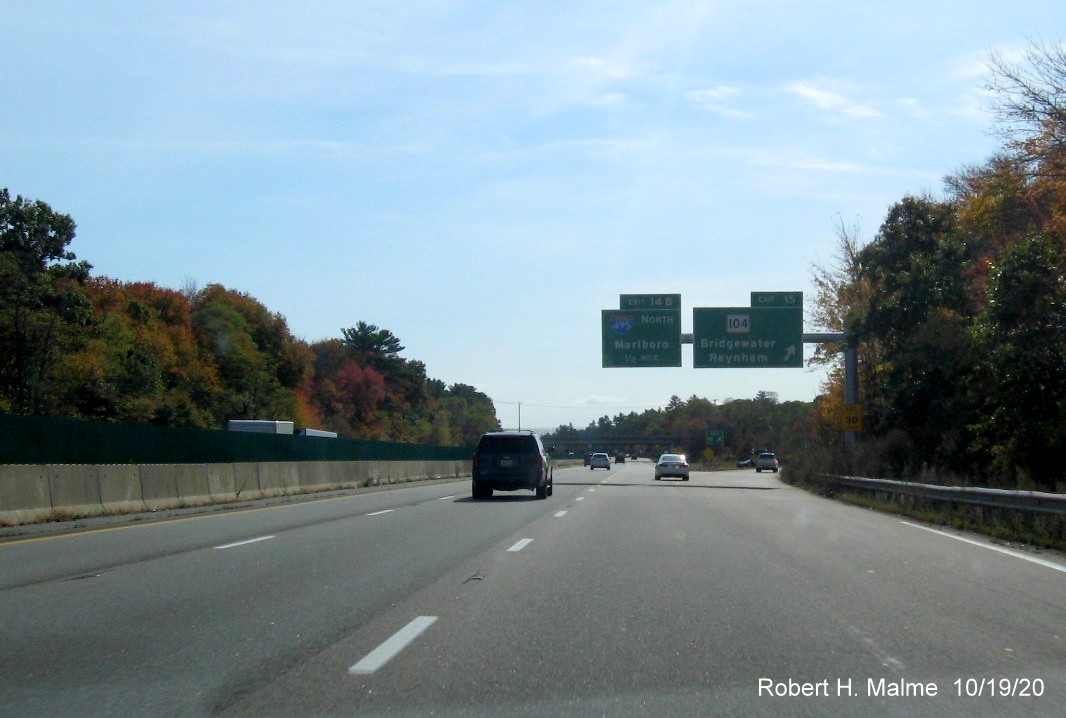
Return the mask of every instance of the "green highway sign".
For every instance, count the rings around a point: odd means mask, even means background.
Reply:
[[[621,294],[619,308],[625,310],[647,309],[666,310],[674,310],[680,312],[681,308],[681,294]]]
[[[790,368],[803,366],[803,316],[801,306],[789,307],[752,306],[736,308],[693,308],[693,352],[695,368]]]
[[[721,430],[707,430],[705,436],[705,443],[709,446],[714,446],[723,447],[725,442],[725,432]]]
[[[751,307],[758,307],[789,308],[796,307],[802,307],[803,301],[803,292],[753,292],[751,294]]]
[[[601,310],[602,364],[603,368],[662,367],[681,367],[681,325],[679,309],[640,309],[636,310],[622,309]]]

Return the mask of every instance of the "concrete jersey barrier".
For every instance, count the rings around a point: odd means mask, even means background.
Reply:
[[[0,465],[0,526],[110,514],[127,513],[252,500],[261,498],[430,479],[470,476],[471,460],[396,460],[388,461],[270,462],[220,464],[64,465]]]

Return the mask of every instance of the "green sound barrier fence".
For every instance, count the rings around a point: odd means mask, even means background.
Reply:
[[[237,432],[122,424],[42,417],[0,414],[0,464],[170,464],[315,461],[354,461],[467,460],[474,454],[474,447],[451,447],[378,441]]]

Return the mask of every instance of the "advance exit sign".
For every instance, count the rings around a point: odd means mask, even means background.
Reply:
[[[675,310],[643,309],[635,310],[601,310],[602,364],[603,368],[664,367],[681,367],[681,327],[680,312]]]
[[[733,308],[693,308],[693,367],[698,368],[791,368],[803,366],[802,307],[765,307],[754,306]]]

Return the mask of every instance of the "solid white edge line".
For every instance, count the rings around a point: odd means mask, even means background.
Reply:
[[[217,550],[221,550],[255,543],[272,539],[276,536],[270,535],[228,544],[213,547]]]
[[[510,552],[516,552],[520,551],[530,544],[533,539],[525,538],[527,539],[522,539],[517,542],[506,551]]]
[[[555,515],[556,518],[560,518],[566,515],[568,511],[564,510],[558,511]]]
[[[365,515],[367,516],[376,516],[386,514],[395,511],[394,509],[387,509],[389,510],[385,510],[369,513]]]
[[[995,546],[978,541],[955,535],[939,530],[919,525],[905,521],[899,523],[915,528],[923,530],[997,552],[1034,563],[1049,568],[1063,572],[1066,572],[1066,566],[1034,557],[1025,554],[1021,552]]]
[[[437,616],[419,616],[413,620],[359,661],[348,668],[348,674],[353,675],[369,675],[374,673],[405,648],[437,620]]]

